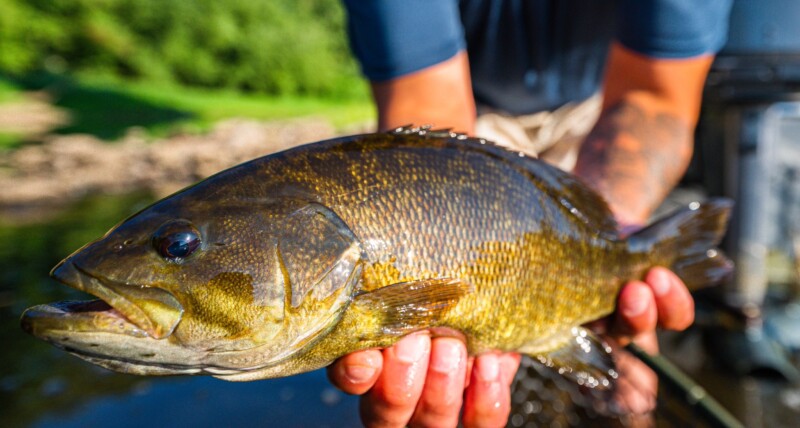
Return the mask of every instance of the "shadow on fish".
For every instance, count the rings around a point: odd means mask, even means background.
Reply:
[[[61,302],[29,308],[22,316],[22,328],[35,336],[91,362],[116,371],[144,375],[205,374],[236,381],[281,377],[325,367],[340,356],[360,349],[390,346],[401,337],[417,330],[456,331],[473,355],[495,349],[528,354],[585,387],[610,388],[616,375],[609,349],[581,324],[612,314],[620,287],[656,265],[671,267],[690,288],[720,281],[731,271],[731,263],[715,248],[724,232],[732,202],[720,198],[687,206],[623,240],[604,200],[570,174],[478,139],[417,128],[401,128],[393,132],[341,138],[297,147],[231,168],[145,208],[60,263],[51,273],[56,280],[100,298],[89,302]]]

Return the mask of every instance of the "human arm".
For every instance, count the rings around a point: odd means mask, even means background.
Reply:
[[[382,82],[372,82],[371,86],[374,100],[378,110],[378,128],[382,131],[405,125],[430,125],[437,128],[448,128],[469,134],[474,132],[476,109],[472,91],[467,54],[462,50],[451,58],[440,63],[413,73]]]
[[[644,224],[685,172],[692,154],[694,128],[699,112],[703,85],[713,56],[707,55],[684,59],[655,59],[638,54],[618,44],[613,44],[610,52],[604,86],[603,111],[597,123],[582,145],[574,172],[605,197],[618,220],[624,226]]]

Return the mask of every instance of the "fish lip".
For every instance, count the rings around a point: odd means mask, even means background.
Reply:
[[[162,339],[171,335],[182,317],[183,308],[174,296],[165,290],[144,285],[125,283],[107,278],[81,266],[74,261],[67,259],[58,264],[51,272],[52,277],[63,284],[90,294],[103,301],[117,312],[131,324],[154,339]],[[151,309],[150,313],[145,309],[150,301],[167,308],[167,319],[155,319]]]
[[[42,334],[47,335],[46,331],[73,331],[75,324],[82,322],[89,325],[79,331],[98,331],[113,332],[139,338],[150,337],[147,333],[134,324],[118,311],[114,309],[103,300],[94,300],[90,301],[63,301],[39,305],[26,309],[21,316],[21,326],[23,330],[32,335],[43,338]]]
[[[26,309],[21,317],[21,327],[26,332],[80,358],[114,371],[146,375],[215,374],[213,369],[207,370],[195,353],[169,341],[158,340],[151,337],[102,300],[90,301],[64,301],[39,305]],[[167,361],[150,361],[146,359],[173,353],[176,348],[183,351],[182,357]]]

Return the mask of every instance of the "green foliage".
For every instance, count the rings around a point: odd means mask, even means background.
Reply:
[[[12,101],[20,97],[21,89],[16,85],[4,79],[0,78],[0,103]]]
[[[7,149],[12,149],[20,146],[24,144],[25,140],[23,136],[16,133],[12,133],[0,131],[0,151]]]
[[[2,0],[0,4],[0,70],[18,75],[38,71],[107,74],[156,82],[171,82],[194,86],[244,90],[273,95],[303,95],[340,97],[363,96],[363,85],[358,84],[358,70],[347,49],[344,15],[339,0],[79,0]]]

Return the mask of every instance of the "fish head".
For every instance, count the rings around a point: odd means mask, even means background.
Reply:
[[[177,196],[152,205],[110,230],[104,237],[81,248],[55,267],[50,274],[58,281],[100,298],[91,302],[63,302],[29,308],[22,316],[23,329],[94,363],[119,371],[143,374],[231,374],[259,368],[282,361],[306,348],[336,324],[353,296],[360,275],[361,249],[351,231],[333,211],[319,203],[289,198],[260,200],[192,198]]]

